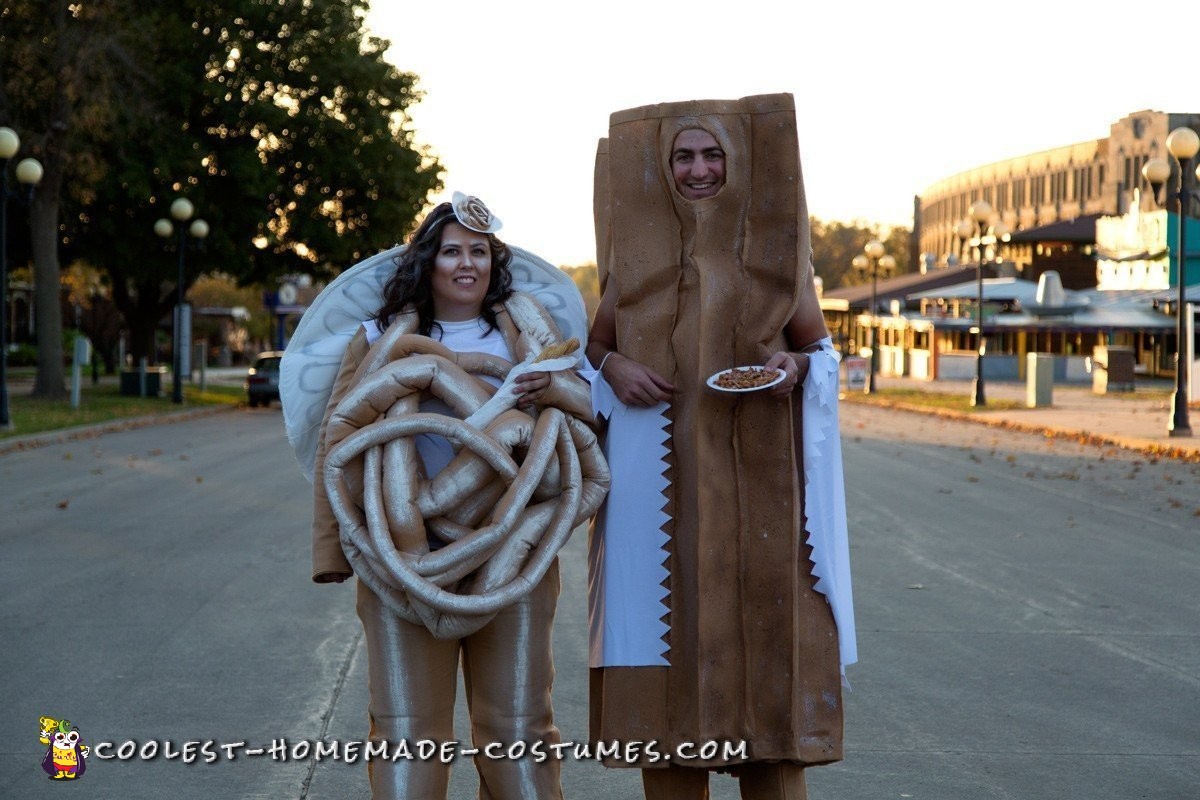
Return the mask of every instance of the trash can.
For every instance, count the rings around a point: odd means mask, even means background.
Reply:
[[[1134,391],[1134,355],[1131,347],[1123,346],[1107,346],[1101,345],[1094,348],[1090,364],[1093,381],[1093,393],[1104,394],[1111,391],[1115,392]]]
[[[1026,379],[1027,383],[1026,404],[1028,408],[1046,407],[1052,404],[1054,364],[1054,355],[1049,353],[1041,353],[1029,352],[1026,357]]]
[[[145,369],[145,387],[144,396],[151,397],[161,396],[162,386],[167,371],[165,366],[152,366]],[[120,376],[120,396],[142,396],[142,389],[141,376],[138,369],[122,369]]]

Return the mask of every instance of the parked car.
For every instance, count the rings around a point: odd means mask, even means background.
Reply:
[[[244,386],[247,392],[248,405],[253,408],[259,405],[269,406],[272,400],[279,400],[279,383],[280,363],[283,355],[283,351],[268,351],[257,354],[249,370]]]

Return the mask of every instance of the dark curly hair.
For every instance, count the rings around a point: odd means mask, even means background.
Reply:
[[[446,225],[457,220],[451,204],[447,202],[438,205],[425,218],[409,239],[406,247],[395,259],[396,269],[385,285],[383,291],[383,306],[372,316],[383,330],[388,327],[395,317],[411,306],[418,316],[418,333],[429,337],[435,327],[432,276],[436,256],[441,245],[442,233]],[[490,332],[497,324],[494,306],[508,298],[512,294],[511,252],[505,243],[492,234],[487,234],[492,258],[489,286],[482,305],[481,314]]]

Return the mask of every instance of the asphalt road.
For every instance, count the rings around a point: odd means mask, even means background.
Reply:
[[[1200,466],[898,411],[848,405],[842,412],[861,663],[849,669],[845,763],[811,770],[811,798],[1175,800],[1200,794]],[[366,735],[364,660],[350,586],[315,586],[308,581],[308,487],[293,464],[276,405],[0,455],[2,584],[0,671],[0,798],[61,797],[38,765],[46,748],[37,741],[38,717],[67,715],[88,744],[206,741],[269,748],[274,740],[356,740]],[[341,798],[367,795],[364,766],[247,755],[166,759],[148,759],[89,759],[79,796],[129,798]],[[577,530],[562,558],[563,591],[556,631],[556,709],[565,740],[583,740],[586,731],[585,534]],[[567,798],[638,797],[637,774],[569,760],[562,767]],[[454,770],[452,797],[475,796],[469,760]],[[714,778],[714,798],[737,797],[733,780]]]

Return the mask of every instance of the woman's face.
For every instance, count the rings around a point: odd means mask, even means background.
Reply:
[[[435,318],[444,321],[466,321],[480,315],[490,281],[492,257],[488,235],[473,231],[456,222],[451,222],[443,228],[440,247],[435,258],[432,279],[432,290]]]

